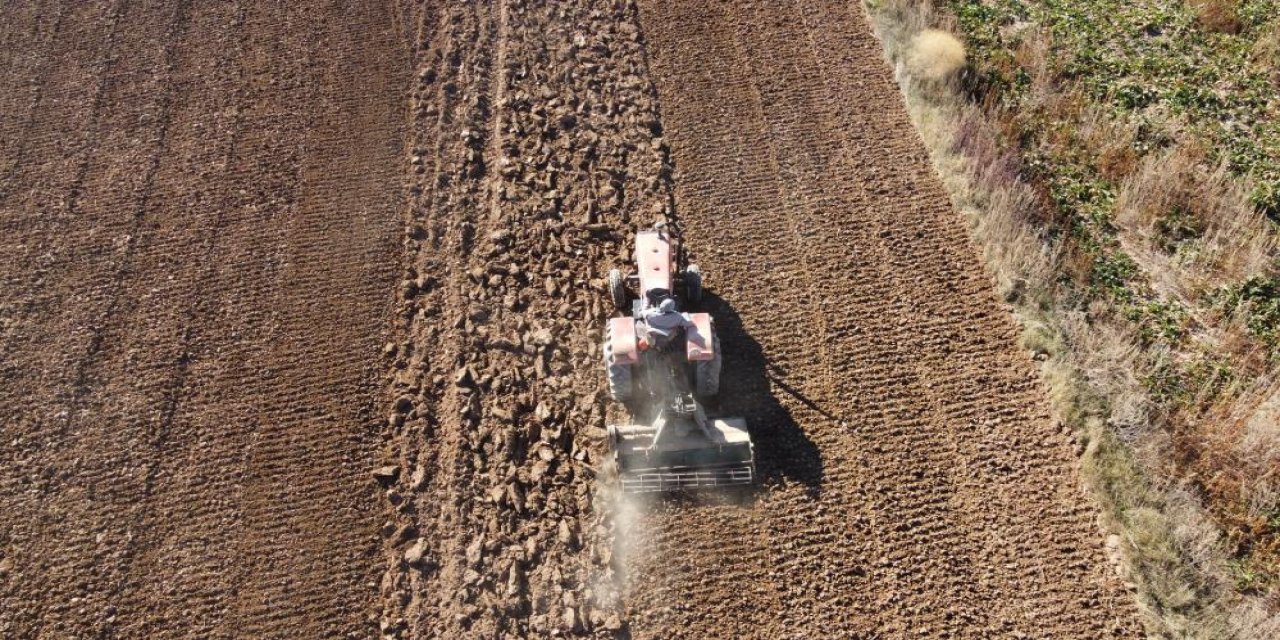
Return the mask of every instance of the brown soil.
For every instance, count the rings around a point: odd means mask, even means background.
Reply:
[[[1071,441],[1052,424],[1034,370],[931,169],[859,8],[843,3],[574,2],[508,2],[320,4],[51,3],[14,6],[0,25],[0,284],[0,636],[9,637],[646,637],[1135,637],[1135,608],[1107,565],[1093,511],[1078,487]],[[756,439],[763,487],[747,499],[617,501],[601,473],[606,419],[625,419],[604,397],[598,342],[608,309],[602,276],[627,260],[633,230],[661,219],[677,220],[705,272],[728,359],[720,411],[747,416]]]

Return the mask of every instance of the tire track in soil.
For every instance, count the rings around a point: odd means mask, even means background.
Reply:
[[[0,30],[4,37],[0,52],[4,57],[0,63],[4,75],[0,80],[0,86],[12,87],[10,91],[0,92],[0,130],[6,135],[0,136],[0,174],[8,178],[17,167],[22,150],[27,140],[34,111],[39,103],[44,80],[48,77],[45,71],[50,61],[49,50],[60,28],[67,9],[66,3],[60,3],[55,12],[37,3],[26,3],[19,7],[11,7],[5,14],[5,24]],[[0,185],[0,194],[7,190]]]
[[[74,47],[80,44],[57,38],[62,32],[69,3],[59,3],[58,9],[51,18],[52,26],[42,29],[46,35],[38,47],[24,48],[19,45],[14,49],[15,55],[28,54],[22,57],[28,65],[18,64],[4,66],[13,72],[10,82],[3,86],[12,87],[0,104],[16,105],[21,102],[26,102],[26,109],[13,107],[5,109],[2,121],[6,132],[14,131],[15,135],[5,137],[3,143],[4,153],[0,157],[5,161],[0,166],[0,205],[10,196],[12,181],[24,162],[33,133],[38,129],[35,125],[49,80],[53,76],[49,68],[60,61],[53,53],[62,50],[56,45],[69,44]],[[25,78],[31,95],[24,101],[22,92],[17,90],[21,72],[28,68],[33,72]],[[33,33],[41,31],[41,16],[35,16],[33,20]],[[8,24],[9,29],[20,29],[20,18],[13,14],[13,21]],[[38,11],[41,7],[34,2],[28,8]]]
[[[445,142],[441,124],[446,116],[442,107],[448,95],[444,90],[449,71],[454,68],[443,61],[455,44],[440,2],[424,3],[409,13],[410,29],[415,31],[411,99],[408,121],[410,165],[415,174],[437,179]],[[381,526],[382,535],[391,539],[384,547],[383,574],[379,585],[381,602],[380,629],[385,633],[396,633],[406,624],[405,620],[419,618],[422,604],[417,594],[432,593],[421,574],[404,570],[402,553],[393,545],[402,543],[418,531],[411,517],[391,515]],[[440,249],[434,231],[438,223],[426,216],[436,191],[434,184],[421,178],[410,178],[406,196],[403,260],[407,276],[415,275],[415,267],[422,268],[437,281],[448,281],[451,261],[438,258],[415,264],[417,242],[427,240],[435,251]],[[413,350],[408,338],[415,318],[412,310],[397,309],[393,341],[384,346],[383,356],[392,360],[387,377],[388,389],[412,389],[419,374],[433,366],[422,351]],[[420,402],[416,410],[423,423],[406,426],[403,418],[388,415],[387,424],[393,431],[387,436],[381,457],[403,463],[400,468],[424,469],[435,464],[425,444],[425,421],[436,412],[427,402]],[[406,497],[401,500],[401,511],[439,508],[439,504],[418,505]],[[428,280],[422,279],[422,300],[439,300],[441,288],[428,289]],[[408,277],[402,282],[400,296],[409,294],[403,288],[410,281],[416,293],[420,281]],[[415,484],[427,482],[425,476],[415,471]],[[434,229],[426,239],[428,228]]]
[[[138,269],[131,269],[124,290],[135,291],[152,284],[148,303],[123,303],[112,344],[123,343],[128,351],[157,356],[156,362],[129,363],[141,371],[134,378],[145,381],[151,371],[158,375],[135,391],[125,386],[108,387],[107,396],[135,394],[150,387],[159,398],[147,403],[157,407],[156,423],[146,442],[151,454],[143,461],[142,496],[130,496],[140,507],[126,527],[130,533],[118,561],[127,568],[109,596],[117,613],[108,634],[132,637],[143,634],[160,635],[177,629],[207,637],[218,616],[208,601],[209,592],[196,593],[189,587],[192,580],[208,579],[199,564],[216,560],[208,539],[227,529],[211,527],[202,515],[220,511],[209,497],[182,480],[183,469],[196,469],[201,483],[225,490],[224,480],[200,467],[221,459],[199,457],[208,452],[206,439],[193,437],[180,416],[185,404],[200,386],[198,362],[204,358],[205,323],[221,314],[208,300],[208,291],[216,289],[219,242],[227,236],[222,196],[241,136],[242,74],[239,66],[243,52],[245,8],[234,3],[215,7],[192,6],[188,41],[181,48],[171,81],[184,98],[176,106],[170,133],[170,158],[160,164],[143,237]],[[152,322],[162,314],[176,329],[138,338],[127,328]],[[103,415],[109,433],[122,431],[128,416],[109,418]],[[191,259],[191,268],[173,274],[173,266]],[[171,599],[183,603],[181,612],[162,605]],[[171,571],[175,559],[180,559],[181,571]],[[119,374],[102,378],[128,379]]]
[[[47,45],[48,39],[40,39],[41,29],[48,29],[47,18],[55,18],[59,12],[55,12],[50,16],[42,16],[39,6],[29,3],[24,5],[12,7],[3,17],[3,27],[0,31],[0,81],[10,85],[24,84],[35,78],[28,78],[28,72],[43,59],[42,45]],[[14,91],[0,96],[0,106],[9,107],[1,118],[16,118],[27,114],[13,113],[13,105],[6,101],[21,98],[21,93]],[[3,130],[10,131],[10,126],[5,126]],[[0,144],[11,142],[8,138]]]
[[[634,602],[648,609],[636,623],[639,637],[696,636],[728,628],[769,637],[991,634],[1017,632],[1041,636],[1137,632],[1131,605],[1108,576],[1087,506],[1074,488],[1067,446],[1040,408],[1044,400],[1025,363],[1012,354],[1012,327],[999,314],[959,221],[938,231],[938,221],[953,215],[904,114],[865,23],[845,7],[771,4],[731,13],[702,4],[652,6],[641,3],[656,79],[681,176],[676,193],[693,246],[719,248],[701,263],[718,290],[740,308],[774,373],[779,399],[821,451],[821,490],[806,495],[787,485],[769,487],[748,515],[732,518],[706,508],[680,509],[645,523],[657,541],[644,552],[665,561],[633,568]],[[769,611],[775,627],[754,619],[733,627],[758,595],[736,585],[752,584],[763,570],[785,595],[785,606]],[[767,567],[757,566],[764,554],[722,548],[714,542],[761,529],[774,534],[767,544],[781,550]],[[1027,505],[1054,513],[1044,532],[1028,526]],[[761,436],[762,457],[789,444]],[[831,344],[827,363],[809,336]],[[1061,578],[1048,588],[1041,583],[1046,568]],[[734,219],[733,233],[716,233],[723,219]],[[864,125],[850,138],[848,125],[857,116]],[[727,353],[746,338],[728,334]],[[833,414],[825,420],[806,402]],[[1018,467],[1022,476],[994,471]]]
[[[438,181],[429,218],[429,236],[451,264],[441,271],[438,262],[417,272],[433,279],[436,272],[444,276],[440,298],[447,320],[460,315],[466,319],[448,336],[444,352],[436,354],[437,371],[451,371],[464,364],[470,350],[477,347],[456,330],[466,330],[467,322],[476,323],[488,312],[472,307],[470,271],[478,261],[471,255],[478,238],[488,236],[491,220],[480,215],[485,210],[486,186],[482,180],[488,159],[483,154],[498,125],[493,112],[494,62],[507,43],[499,39],[495,16],[502,10],[491,3],[451,13],[451,24],[459,27],[446,58],[451,62],[459,56],[455,90],[446,83],[442,103],[439,133],[444,140],[436,166],[454,177]],[[442,490],[436,528],[429,534],[438,544],[439,566],[423,595],[428,598],[414,624],[430,637],[444,637],[464,633],[466,621],[478,607],[464,608],[475,596],[465,588],[475,583],[464,560],[477,537],[473,500],[484,477],[477,477],[478,421],[478,403],[475,397],[457,390],[439,393],[438,418],[443,421],[441,433],[445,438],[437,462],[436,481]]]
[[[40,360],[23,362],[23,357],[33,352],[40,354],[46,340],[57,340],[76,324],[56,330],[34,320],[58,297],[48,280],[65,276],[67,256],[95,259],[92,247],[98,238],[68,238],[74,219],[64,195],[70,188],[66,182],[77,174],[72,167],[86,162],[93,140],[87,135],[97,114],[97,104],[76,98],[82,79],[96,69],[109,67],[115,51],[109,38],[95,39],[92,34],[112,32],[118,16],[117,2],[73,7],[59,6],[42,55],[32,60],[32,67],[38,69],[27,114],[19,130],[5,130],[5,138],[15,146],[3,158],[13,166],[0,169],[5,176],[0,185],[0,230],[0,246],[11,259],[0,264],[0,279],[10,294],[0,304],[4,319],[0,359],[6,366],[39,369]],[[11,186],[16,179],[29,188],[16,194]],[[66,13],[71,15],[72,24],[64,26]],[[23,342],[36,348],[23,351]],[[13,98],[21,93],[14,84]],[[35,391],[47,385],[36,385]]]
[[[466,261],[475,235],[476,211],[480,209],[484,186],[476,179],[480,160],[464,131],[485,132],[489,129],[486,96],[490,71],[484,54],[494,45],[487,7],[432,6],[421,15],[424,33],[438,19],[439,23],[419,64],[413,164],[417,167],[433,158],[430,172],[423,166],[409,214],[409,265],[401,295],[418,295],[425,313],[416,313],[417,320],[443,313],[447,309],[465,313]],[[412,363],[396,381],[405,391],[422,390],[425,381],[414,377],[429,372],[436,374],[435,393],[417,400],[418,409],[407,421],[394,412],[388,416],[391,426],[404,428],[399,437],[408,439],[394,453],[403,459],[405,469],[416,468],[413,485],[429,485],[441,491],[425,502],[392,494],[410,515],[424,513],[422,519],[402,519],[391,540],[405,543],[418,532],[443,549],[434,557],[457,557],[469,542],[457,520],[465,515],[460,494],[466,487],[468,457],[465,446],[466,429],[440,429],[438,445],[426,447],[436,422],[457,420],[469,403],[455,394],[445,393],[439,372],[453,370],[467,345],[439,335],[443,327],[432,324],[424,338],[438,345],[421,349],[410,341],[401,354]],[[460,580],[458,565],[422,574],[402,566],[403,554],[392,550],[390,574],[384,574],[384,623],[390,631],[427,624],[433,634],[446,625],[458,625],[448,608],[460,592],[456,585]],[[420,240],[431,249],[415,253],[416,240]],[[408,316],[414,319],[416,309],[410,307]],[[415,330],[413,321],[403,331]],[[412,591],[404,590],[406,578]]]

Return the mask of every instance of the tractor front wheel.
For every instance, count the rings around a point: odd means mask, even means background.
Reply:
[[[624,312],[628,311],[627,307],[629,302],[624,277],[619,269],[610,269],[608,277],[608,281],[609,293],[612,301],[616,308]]]
[[[698,265],[692,264],[687,267],[684,274],[684,280],[686,299],[689,304],[696,305],[702,301],[703,293],[701,272]]]

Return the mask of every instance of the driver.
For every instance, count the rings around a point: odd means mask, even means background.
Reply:
[[[680,333],[686,329],[695,326],[689,314],[676,311],[674,298],[666,297],[655,307],[650,307],[642,312],[641,319],[646,330],[648,341],[652,346],[660,351],[666,350]]]

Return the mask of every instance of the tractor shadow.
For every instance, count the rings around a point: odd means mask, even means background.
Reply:
[[[789,396],[829,419],[834,417],[788,385],[766,356],[763,348],[742,325],[742,318],[729,302],[709,291],[704,293],[698,311],[708,311],[716,321],[716,328],[721,336],[721,348],[724,353],[724,366],[721,372],[721,392],[711,409],[719,415],[732,415],[745,417],[755,448],[755,466],[760,478],[760,488],[786,481],[803,485],[810,497],[816,498],[822,493],[823,475],[822,457],[817,448],[780,400],[781,396]]]
[[[833,416],[789,385],[768,359],[761,345],[745,330],[741,317],[729,302],[707,290],[696,310],[712,313],[721,341],[723,364],[719,396],[707,406],[712,415],[745,417],[752,437],[761,489],[782,482],[794,482],[804,486],[808,495],[813,498],[819,497],[824,479],[823,463],[818,448],[806,435],[779,397],[785,395],[827,419],[835,420]],[[754,501],[754,493],[745,500]]]

